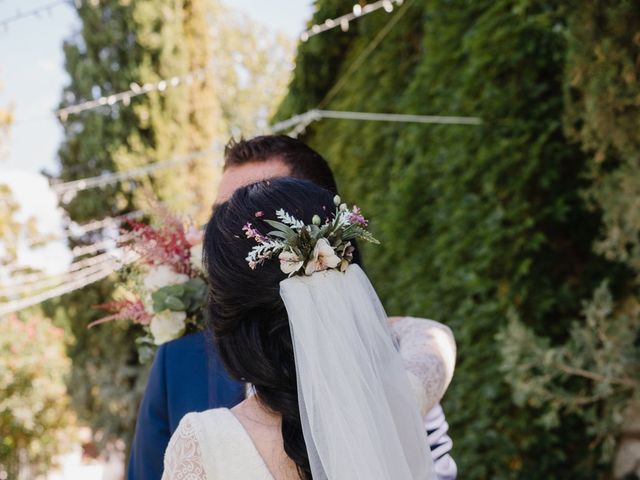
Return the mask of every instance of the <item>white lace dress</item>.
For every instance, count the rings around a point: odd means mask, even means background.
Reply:
[[[190,413],[185,416],[172,436],[165,454],[165,468],[162,480],[275,480],[244,427],[229,409],[213,409],[199,413]],[[455,363],[455,342],[449,328],[435,321],[405,317],[394,323],[393,330],[399,341],[401,354],[408,372],[412,388],[424,415],[441,399],[452,377]]]

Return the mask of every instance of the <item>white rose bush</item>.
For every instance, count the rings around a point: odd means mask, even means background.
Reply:
[[[153,356],[157,346],[187,334],[204,328],[203,307],[206,299],[207,289],[202,263],[202,248],[203,232],[192,225],[186,224],[170,213],[163,213],[158,226],[128,220],[125,230],[134,238],[124,247],[138,254],[138,260],[124,273],[122,285],[117,291],[117,299],[95,307],[109,312],[109,315],[89,325],[90,328],[103,323],[116,320],[130,321],[141,326],[141,336],[136,339],[140,361],[146,364]]]

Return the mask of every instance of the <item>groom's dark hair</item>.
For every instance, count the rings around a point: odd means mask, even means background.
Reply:
[[[310,181],[337,195],[337,187],[333,173],[326,160],[318,153],[300,140],[284,135],[266,135],[256,137],[246,140],[242,139],[238,141],[232,140],[226,145],[224,157],[225,158],[224,169],[249,163],[276,160],[282,161],[289,169],[292,177]]]

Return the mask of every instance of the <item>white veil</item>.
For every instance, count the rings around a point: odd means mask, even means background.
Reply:
[[[293,340],[302,426],[314,480],[431,480],[436,478],[423,423],[404,368],[388,327],[386,314],[369,280],[358,266],[350,265],[345,273],[332,270],[315,273],[311,276],[296,276],[280,282],[280,293],[286,306]]]

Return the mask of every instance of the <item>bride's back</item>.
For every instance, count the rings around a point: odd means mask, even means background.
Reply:
[[[188,478],[192,480],[296,480],[300,478],[296,466],[288,457],[282,448],[282,437],[278,428],[271,427],[273,421],[262,426],[252,425],[252,421],[225,408],[190,413],[183,417],[177,429],[172,436],[165,457],[165,469],[163,473],[163,480],[175,480]],[[251,417],[261,414],[257,411],[246,413]]]
[[[281,427],[281,416],[264,408],[259,402],[255,396],[251,396],[231,410],[232,413],[246,431],[262,460],[275,480],[296,480],[300,478],[296,464],[289,458],[284,449]]]

